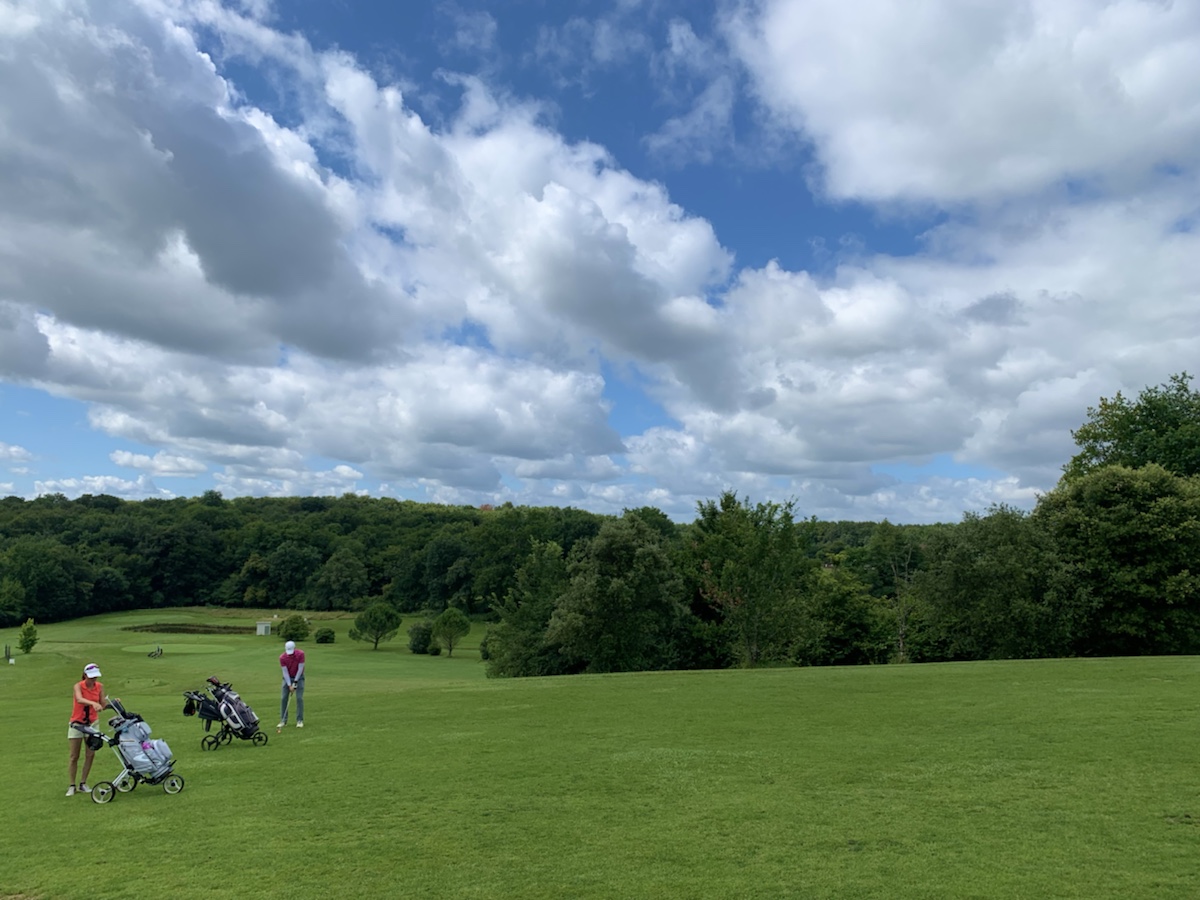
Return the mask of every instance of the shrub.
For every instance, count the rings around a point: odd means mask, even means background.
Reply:
[[[310,634],[310,627],[306,619],[301,614],[293,614],[282,620],[279,626],[278,635],[283,640],[302,641],[308,638]]]
[[[36,626],[33,618],[29,618],[23,625],[20,630],[18,636],[18,648],[25,654],[29,654],[39,640]]]
[[[409,650],[415,654],[422,654],[430,652],[432,640],[433,623],[427,620],[415,623],[408,628],[409,640]]]
[[[480,640],[479,649],[481,660],[486,661],[490,659],[490,654],[488,648],[488,641],[491,635],[491,631],[489,628]]]
[[[442,648],[440,644],[435,640],[429,644],[428,650],[428,654],[432,656],[437,656],[441,654]]]
[[[327,627],[323,627],[316,630],[314,638],[317,644],[329,644],[335,642],[335,634],[334,629]]]

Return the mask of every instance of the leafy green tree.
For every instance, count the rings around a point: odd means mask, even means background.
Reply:
[[[447,650],[447,656],[452,656],[453,648],[470,632],[471,624],[467,616],[459,609],[452,607],[443,611],[434,622],[433,631],[433,637],[441,643]]]
[[[394,531],[388,546],[381,549],[377,557],[384,583],[381,593],[384,599],[403,613],[415,612],[425,607],[427,596],[425,572],[425,541],[427,537],[426,529],[406,523]]]
[[[321,566],[321,553],[315,546],[294,540],[285,540],[267,555],[267,605],[276,608],[293,605],[303,596],[309,580]]]
[[[680,528],[663,512],[655,507],[646,506],[635,509],[624,509],[624,514],[638,517],[654,530],[659,532],[664,539],[671,540],[677,537]]]
[[[594,539],[576,544],[567,563],[571,583],[557,601],[547,631],[547,643],[558,646],[569,666],[576,671],[599,672],[634,671],[669,668],[674,660],[674,636],[685,611],[681,603],[683,581],[665,551],[660,534],[635,515],[628,514],[619,519],[606,522]]]
[[[230,605],[250,607],[264,607],[268,605],[269,564],[261,554],[256,551],[251,553],[234,579],[233,590]]]
[[[573,509],[515,507],[508,503],[497,509],[483,512],[479,523],[468,535],[470,549],[472,608],[475,612],[488,611],[498,613],[499,606],[515,585],[516,575],[533,544],[551,542],[557,544],[566,555],[580,538],[595,536],[604,517]]]
[[[1166,384],[1141,390],[1135,402],[1125,398],[1120,391],[1111,399],[1101,398],[1099,406],[1087,410],[1088,421],[1072,434],[1080,450],[1064,468],[1064,478],[1074,479],[1108,465],[1119,465],[1134,469],[1154,463],[1174,474],[1184,476],[1200,475],[1200,393],[1190,388],[1191,375],[1185,372],[1171,376]]]
[[[735,655],[743,666],[753,666],[787,659],[801,626],[803,611],[800,601],[802,582],[813,562],[806,557],[793,516],[793,504],[761,503],[753,506],[727,490],[718,500],[699,503],[694,554],[700,559],[703,595],[721,611],[723,624],[731,638]]]
[[[878,603],[890,626],[893,646],[892,661],[907,662],[922,659],[921,645],[928,611],[919,592],[914,589],[915,582],[925,563],[931,531],[914,526],[898,526],[884,519],[876,528],[861,555],[873,573],[878,587]]]
[[[101,564],[94,568],[93,588],[90,599],[90,611],[95,612],[103,612],[124,610],[136,608],[130,582],[123,568],[115,565]]]
[[[1057,564],[1050,535],[1032,515],[1002,504],[991,509],[985,517],[969,512],[956,527],[937,533],[929,549],[927,566],[918,576],[916,589],[931,610],[930,641],[938,649],[926,651],[926,657],[953,659],[1022,658],[1061,655],[1069,652],[1061,610],[1054,604],[1049,589]]]
[[[151,585],[156,594],[156,605],[173,606],[208,603],[219,586],[224,572],[224,547],[218,534],[206,524],[193,518],[186,518],[181,515],[171,520],[164,528],[155,531],[151,544],[143,550],[152,563]]]
[[[310,608],[320,610],[345,609],[350,608],[354,598],[363,596],[369,588],[369,580],[366,568],[358,554],[347,545],[337,549],[321,568],[313,580],[309,590]]]
[[[310,625],[302,614],[291,614],[281,621],[277,632],[281,640],[287,641],[289,640],[299,642],[308,638],[310,633]]]
[[[885,639],[869,589],[855,573],[836,558],[828,563],[810,571],[805,579],[801,601],[801,622],[792,645],[792,660],[801,665],[844,665],[874,662],[886,658]]]
[[[372,650],[377,649],[380,641],[391,641],[399,631],[402,620],[401,614],[392,606],[383,602],[373,602],[356,616],[353,627],[349,630],[349,636],[352,640],[372,643]]]
[[[563,549],[553,541],[539,542],[535,540],[526,559],[516,572],[515,583],[497,609],[501,621],[489,631],[487,672],[490,677],[515,677],[562,674],[565,670],[563,657],[556,648],[546,642],[546,632],[558,598],[570,584]]]
[[[1083,656],[1200,653],[1200,509],[1200,478],[1177,477],[1162,467],[1152,464],[1135,469],[1111,465],[1064,481],[1040,500],[1034,514],[1052,537],[1059,563],[1049,591],[1062,611],[1071,652]]]
[[[18,636],[18,648],[25,654],[29,654],[38,642],[38,631],[33,618],[28,618],[20,629]]]
[[[93,586],[91,568],[75,548],[65,546],[57,540],[47,537],[21,536],[11,543],[5,556],[4,575],[20,584],[24,593],[21,615],[43,621],[57,621],[81,616],[90,611],[89,601]]]
[[[25,597],[25,591],[23,585],[15,578],[6,576],[0,579],[0,627],[9,627],[21,621],[21,616],[24,609]]]
[[[225,502],[220,491],[211,489],[204,492],[199,499],[200,504],[210,507],[222,508]]]
[[[431,610],[443,610],[452,605],[470,608],[472,596],[472,567],[471,548],[468,536],[471,525],[459,522],[444,526],[426,546],[424,566],[428,594],[427,608]]]

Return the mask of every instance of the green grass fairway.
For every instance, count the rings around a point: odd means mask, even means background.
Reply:
[[[120,630],[123,625],[161,621],[254,622],[253,612],[157,610],[43,626],[35,652],[0,670],[0,896],[59,900],[139,897],[364,898],[1194,898],[1200,894],[1200,767],[1196,716],[1200,682],[1196,658],[1109,659],[678,673],[488,681],[477,653],[478,629],[451,658],[411,655],[402,634],[376,652],[348,640],[349,617],[329,620],[339,634],[334,645],[308,643],[307,728],[277,735],[280,641],[258,636],[145,634]],[[177,797],[145,784],[102,807],[84,797],[64,798],[70,687],[88,661],[100,663],[106,686],[170,743],[187,786]],[[242,742],[202,753],[200,721],[182,716],[183,692],[214,674],[231,681],[269,728],[266,748]],[[98,752],[92,783],[116,775],[117,759],[108,747]],[[12,629],[0,632],[0,643],[17,643]]]

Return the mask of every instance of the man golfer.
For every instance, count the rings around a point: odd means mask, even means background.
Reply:
[[[285,645],[285,651],[280,657],[280,664],[282,673],[281,716],[277,729],[277,734],[288,724],[289,704],[290,698],[294,693],[296,700],[297,728],[303,728],[304,709],[305,655],[303,651],[297,648],[294,641],[288,640]]]

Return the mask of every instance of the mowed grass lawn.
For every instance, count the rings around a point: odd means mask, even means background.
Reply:
[[[1197,741],[1200,663],[1196,658],[1068,660],[486,680],[477,649],[478,629],[451,658],[411,655],[404,632],[377,652],[348,640],[349,617],[331,621],[339,634],[334,645],[308,643],[307,727],[277,735],[279,640],[254,636],[143,634],[121,630],[123,625],[172,620],[254,623],[254,614],[162,609],[39,627],[42,643],[0,674],[0,897],[63,898],[191,897],[392,898],[1200,897],[1200,745]],[[84,797],[64,798],[70,687],[88,661],[100,663],[106,685],[171,745],[187,787],[174,797],[146,784],[102,807]],[[269,728],[266,748],[239,741],[213,752],[201,752],[202,724],[182,715],[183,693],[213,675],[232,681]],[[91,783],[116,775],[117,759],[108,747],[99,752]],[[0,639],[15,646],[15,628]]]

